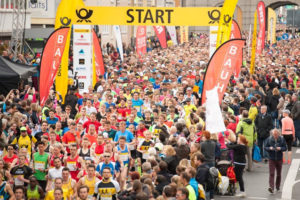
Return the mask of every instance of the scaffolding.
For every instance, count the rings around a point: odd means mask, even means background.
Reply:
[[[14,54],[14,58],[16,58],[18,54],[23,53],[23,40],[25,24],[26,16],[26,0],[8,0],[12,2],[13,11],[12,30],[11,42],[10,43],[10,48],[13,54]]]

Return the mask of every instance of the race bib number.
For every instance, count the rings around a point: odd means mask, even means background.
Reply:
[[[120,160],[124,162],[128,161],[129,159],[129,157],[127,153],[123,154],[122,153],[118,156],[120,156]]]
[[[24,184],[24,182],[18,179],[20,178],[17,177],[23,177],[23,175],[18,175],[14,176],[14,181],[16,186],[20,186],[19,185],[23,186]]]
[[[143,153],[142,158],[146,160],[149,158],[149,153]]]
[[[41,161],[35,161],[34,169],[35,168],[37,170],[41,169],[44,170],[45,168],[45,163]]]
[[[76,162],[67,162],[67,167],[68,167],[70,171],[76,171],[77,170],[76,166]]]

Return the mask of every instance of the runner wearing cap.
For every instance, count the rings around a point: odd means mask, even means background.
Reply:
[[[31,157],[31,153],[33,145],[37,142],[36,138],[31,136],[27,134],[27,130],[26,127],[21,127],[20,130],[21,133],[20,136],[15,137],[15,138],[12,142],[12,144],[17,144],[19,148],[26,148],[28,153],[28,156]]]

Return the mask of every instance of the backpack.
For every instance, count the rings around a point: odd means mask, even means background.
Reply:
[[[227,176],[229,179],[231,181],[235,183],[236,183],[236,175],[234,171],[234,167],[233,166],[229,166],[231,167],[228,167],[227,172]]]
[[[218,191],[223,195],[226,193],[229,186],[229,178],[226,176],[221,176],[221,177],[220,181],[221,180],[218,185]]]
[[[7,200],[11,197],[10,196],[7,192],[4,191],[6,186],[6,182],[4,181],[0,187],[0,196],[2,197],[1,200],[3,197],[3,200]]]
[[[205,186],[205,191],[209,191],[214,189],[215,188],[216,180],[218,177],[218,173],[219,173],[218,169],[214,167],[210,167]]]
[[[205,200],[205,191],[202,185],[200,184],[198,184],[198,200]]]

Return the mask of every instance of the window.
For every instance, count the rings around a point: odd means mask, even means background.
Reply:
[[[121,27],[120,25],[121,34],[126,34],[127,32],[128,27],[124,25],[122,25]]]
[[[101,28],[101,32],[104,36],[105,35],[109,34],[109,30],[110,26],[108,25],[102,25]]]

